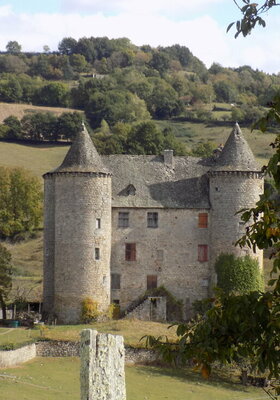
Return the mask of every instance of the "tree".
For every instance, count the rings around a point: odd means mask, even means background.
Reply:
[[[41,184],[38,178],[31,175],[23,169],[19,168],[10,168],[0,167],[0,238],[14,237],[18,234],[24,232],[29,232],[39,227],[42,219],[42,199]]]
[[[74,38],[68,37],[65,38],[64,37],[60,43],[59,42],[58,49],[61,54],[70,55],[75,53],[76,51],[77,42]]]
[[[276,0],[266,0],[259,4],[254,2],[252,4],[250,0],[233,0],[236,5],[244,16],[239,20],[230,24],[227,29],[227,33],[233,25],[236,25],[236,29],[235,38],[237,38],[241,32],[244,37],[251,33],[252,29],[254,29],[257,23],[258,24],[263,27],[267,26],[264,20],[260,15],[261,15],[267,12],[272,8],[280,5]]]
[[[17,139],[21,138],[21,124],[17,117],[12,115],[3,120],[4,125],[8,128],[5,138],[12,139]]]
[[[147,122],[143,122],[134,126],[128,136],[127,143],[127,151],[131,154],[151,154],[149,155],[157,154],[161,154],[163,150],[163,144],[164,138],[162,133],[157,127],[153,121],[149,121]]]
[[[2,310],[3,315],[3,319],[7,319],[6,312],[6,304],[8,295],[12,287],[12,276],[13,270],[11,264],[11,256],[10,252],[6,249],[6,247],[1,244],[0,245],[0,303]]]
[[[8,53],[17,54],[21,52],[21,45],[16,41],[9,41],[6,46],[6,49]]]
[[[46,85],[39,89],[38,90],[35,97],[36,97],[37,104],[48,106],[61,107],[66,107],[68,104],[68,96],[69,94],[67,86],[65,84],[58,82],[54,82],[56,83],[50,83]]]
[[[50,51],[50,47],[48,45],[44,45],[43,48],[43,50],[45,53],[49,53]]]

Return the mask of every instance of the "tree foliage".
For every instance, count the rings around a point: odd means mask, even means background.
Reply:
[[[26,171],[20,168],[10,168],[0,167],[0,237],[5,238],[14,236],[22,232],[29,232],[39,227],[42,217],[42,199],[41,184],[38,178],[32,176]]]
[[[260,291],[264,289],[263,283],[263,279],[258,262],[255,258],[253,258],[248,255],[244,257],[237,257],[232,254],[221,254],[216,261],[215,266],[215,270],[217,274],[217,286],[223,290],[227,294],[245,294],[254,291]]]
[[[0,303],[3,313],[3,319],[6,319],[6,304],[8,297],[8,295],[12,287],[12,275],[13,271],[11,263],[11,256],[10,252],[6,249],[6,247],[1,244],[0,245]]]
[[[252,29],[254,29],[257,24],[263,27],[267,26],[266,25],[265,20],[260,16],[268,11],[272,8],[280,5],[276,0],[267,0],[263,1],[259,4],[251,1],[252,0],[233,0],[236,5],[239,9],[243,15],[241,19],[235,22],[233,22],[228,26],[227,30],[228,32],[235,24],[236,28],[235,38],[237,38],[241,32],[244,37],[251,33]]]

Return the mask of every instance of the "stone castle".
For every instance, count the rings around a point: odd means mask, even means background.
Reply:
[[[45,187],[44,282],[44,313],[55,317],[59,323],[76,323],[80,321],[82,299],[89,297],[97,301],[101,311],[106,310],[111,302],[119,304],[124,311],[145,291],[162,285],[177,298],[183,301],[184,317],[188,316],[193,301],[207,297],[215,283],[214,265],[218,255],[223,252],[239,255],[250,254],[258,258],[262,267],[262,252],[252,253],[252,249],[235,247],[235,241],[245,232],[245,226],[236,212],[245,207],[253,207],[263,191],[263,177],[251,151],[237,123],[233,129],[224,147],[209,158],[203,159],[187,156],[173,156],[172,150],[165,150],[163,156],[141,155],[119,155],[99,156],[85,128],[77,136],[61,165],[56,169],[44,175]]]

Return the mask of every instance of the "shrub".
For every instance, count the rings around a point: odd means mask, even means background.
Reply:
[[[109,306],[108,310],[107,315],[109,319],[113,319],[116,320],[120,318],[120,308],[119,304],[111,303]]]
[[[100,313],[98,309],[98,302],[88,297],[82,301],[82,306],[81,319],[83,323],[89,323],[93,321],[96,321],[100,315]]]
[[[217,286],[222,289],[223,289],[226,294],[233,293],[245,294],[254,291],[263,290],[264,286],[262,274],[257,260],[249,256],[241,257],[237,257],[232,254],[221,254],[218,258],[215,264],[215,268],[217,275]]]

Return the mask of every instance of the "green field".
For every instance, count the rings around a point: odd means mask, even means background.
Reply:
[[[172,369],[146,366],[126,367],[127,400],[206,400],[251,400],[264,398],[264,393],[259,389],[241,386],[237,381],[236,377],[226,378],[219,377],[214,375],[209,381],[202,380],[198,372],[190,370],[176,370]],[[79,358],[66,358],[37,358],[18,367],[0,370],[0,400],[79,400]]]
[[[34,174],[41,177],[42,175],[59,165],[62,161],[69,147],[70,146],[54,145],[29,145],[14,143],[0,142],[0,165],[10,167],[22,167],[29,170]]]
[[[6,346],[12,343],[17,344],[21,344],[31,340],[34,341],[40,339],[79,341],[81,330],[90,328],[101,332],[122,335],[126,345],[134,347],[145,347],[145,341],[140,339],[145,335],[168,336],[170,340],[176,340],[175,327],[168,329],[170,324],[147,321],[129,320],[121,320],[112,320],[98,323],[82,325],[45,326],[47,327],[32,329],[18,328],[12,329],[4,328],[0,328],[0,346]]]

